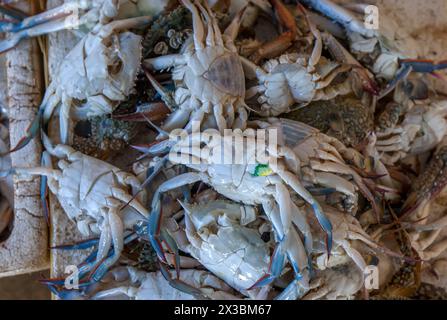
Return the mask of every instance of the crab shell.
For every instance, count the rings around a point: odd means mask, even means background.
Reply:
[[[50,190],[57,196],[60,203],[69,218],[77,222],[80,232],[87,235],[92,231],[95,233],[101,233],[99,227],[103,218],[102,215],[102,209],[110,206],[109,200],[112,196],[111,191],[111,187],[117,187],[126,190],[126,186],[120,184],[116,179],[115,174],[119,169],[101,160],[81,154],[83,156],[72,162],[60,160],[58,164],[62,171],[62,175],[58,180],[58,186],[59,190]],[[86,228],[85,221],[90,222],[97,222],[90,225],[90,230]],[[130,213],[128,208],[125,213]]]
[[[290,111],[293,104],[300,103],[308,103],[315,99],[322,99],[326,100],[330,97],[325,97],[323,89],[330,85],[324,81],[325,78],[340,65],[323,57],[320,58],[319,63],[315,66],[315,70],[311,70],[307,64],[308,57],[302,55],[291,53],[282,55],[278,58],[268,60],[263,67],[265,74],[260,76],[261,86],[261,95],[258,99],[258,103],[262,104],[260,112],[263,115],[275,116]],[[321,89],[321,95],[318,94]],[[346,94],[341,92],[339,94]]]
[[[344,96],[326,101],[314,101],[305,107],[293,111],[283,116],[286,118],[302,122],[319,130],[324,133],[337,139],[347,146],[354,148],[364,141],[368,135],[374,128],[374,118],[368,107],[363,104],[360,100],[350,96]]]
[[[242,292],[251,287],[268,271],[270,258],[268,245],[262,240],[258,231],[245,226],[256,219],[256,214],[253,207],[245,206],[221,200],[217,200],[203,205],[186,205],[187,215],[193,227],[187,225],[187,230],[186,234],[190,242],[189,252],[209,270],[234,288]]]
[[[76,115],[79,120],[96,115],[111,113],[118,102],[123,101],[130,93],[133,88],[136,77],[140,67],[142,52],[141,37],[130,32],[125,32],[118,34],[114,34],[104,39],[91,33],[84,37],[67,56],[60,66],[57,75],[52,84],[56,94],[63,100],[74,99],[85,104],[77,109]]]

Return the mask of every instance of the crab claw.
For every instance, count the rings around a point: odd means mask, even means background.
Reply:
[[[395,89],[399,82],[407,78],[409,75],[413,70],[412,66],[410,65],[402,65],[400,69],[398,71],[394,79],[389,83],[386,86],[379,94],[379,99],[381,99],[387,95],[392,91]]]
[[[32,139],[36,137],[40,130],[42,125],[43,109],[44,108],[41,108],[34,119],[26,130],[26,135],[22,138],[20,140],[15,147],[10,150],[5,154],[1,154],[1,156],[15,152],[24,148]]]
[[[167,107],[171,110],[173,110],[178,107],[170,92],[165,89],[152,75],[148,69],[144,67],[143,69],[145,73],[146,76],[155,90],[156,90]]]
[[[286,255],[282,247],[282,242],[277,245],[272,255],[267,273],[256,282],[249,288],[246,290],[249,290],[267,285],[272,282],[280,276],[283,269],[285,263]]]
[[[320,225],[326,235],[326,247],[328,255],[329,256],[331,252],[333,242],[332,225],[330,221],[323,213],[323,211],[321,207],[317,201],[313,202],[315,203],[311,203],[311,206]]]
[[[2,53],[10,50],[17,46],[22,40],[39,36],[44,35],[62,30],[67,29],[67,25],[63,18],[60,20],[52,21],[45,24],[38,25],[34,27],[26,29],[21,30],[11,34],[11,36],[1,41],[0,42],[0,53]]]
[[[132,145],[131,147],[143,153],[144,155],[142,156],[157,156],[164,155],[168,154],[171,149],[175,144],[175,142],[171,140],[161,140],[163,141],[158,141],[154,143],[151,143],[147,145]]]
[[[165,229],[161,229],[161,238],[168,248],[174,255],[174,266],[176,271],[177,279],[181,278],[180,277],[180,258],[179,249],[176,242],[169,234]]]
[[[40,189],[40,194],[43,211],[45,220],[48,227],[50,224],[50,213],[48,199],[48,187],[47,183],[48,177],[46,176],[42,176],[41,178]],[[43,152],[42,155],[41,164],[43,167],[47,167],[51,168],[51,158],[48,152]]]
[[[19,22],[24,19],[28,17],[28,15],[20,10],[17,9],[7,4],[0,4],[0,12],[5,16],[7,16]]]
[[[336,190],[335,188],[330,188],[312,187],[308,187],[307,190],[314,196],[328,195],[333,193],[337,191]]]
[[[304,285],[301,280],[303,280],[300,278],[295,278],[279,295],[275,297],[275,300],[297,300],[304,296],[308,291],[309,290],[308,286]]]
[[[144,122],[148,120],[155,122],[160,122],[164,120],[171,111],[166,105],[165,103],[161,102],[155,102],[153,103],[149,103],[138,106],[136,112],[129,114],[125,114],[113,115],[113,118],[116,119],[127,121]]]
[[[282,273],[286,258],[288,259],[292,266],[295,276],[294,280],[287,286],[285,290],[276,297],[275,300],[296,300],[303,296],[307,291],[308,286],[305,278],[300,271],[298,266],[299,262],[295,260],[297,257],[293,249],[286,251],[286,247],[292,245],[293,247],[293,236],[287,240],[283,238],[275,249],[270,262],[268,273],[262,277],[252,286],[248,290],[264,286],[269,284],[279,277]],[[310,260],[309,265],[310,267]]]
[[[375,30],[366,28],[363,22],[356,17],[353,13],[332,1],[328,0],[300,0],[305,4],[320,12],[330,18],[346,27],[348,30],[359,33],[367,37],[371,37],[375,35]]]
[[[286,7],[281,0],[269,0],[273,6],[281,24],[285,27],[286,31],[273,40],[265,43],[250,56],[250,60],[257,64],[263,59],[273,58],[279,55],[290,47],[293,43],[296,38],[298,31],[294,16],[292,14]]]
[[[386,87],[380,94],[379,98],[382,98],[391,92],[397,85],[400,81],[404,80],[408,77],[411,72],[424,73],[428,73],[435,74],[436,71],[447,69],[447,60],[436,62],[431,60],[411,59],[399,59],[399,63],[401,66],[397,73],[395,77]]]
[[[154,201],[155,205],[149,217],[147,232],[148,237],[151,244],[157,255],[159,260],[167,264],[167,262],[165,254],[160,237],[161,221],[162,216],[161,209],[161,205],[160,200],[161,196],[158,192],[154,195],[154,199],[158,197],[158,201]]]
[[[92,238],[94,239],[90,239],[82,241],[72,244],[63,245],[55,246],[50,247],[50,249],[61,250],[82,250],[91,248],[99,244],[99,238]]]
[[[84,265],[82,269],[80,267],[79,274],[83,275],[89,271],[88,279],[90,284],[98,282],[103,278],[113,264],[111,262],[110,258],[114,256],[115,252],[114,248],[111,248],[106,256],[100,261],[96,261],[97,249],[94,256],[96,260],[88,262]],[[134,231],[124,237],[123,242],[124,245],[129,243],[137,238],[138,236]],[[91,260],[92,255],[87,258]]]
[[[204,297],[201,291],[201,290],[198,289],[192,286],[177,278],[178,279],[173,279],[169,271],[166,266],[162,263],[159,263],[161,273],[168,283],[174,288],[182,292],[186,293],[195,297],[198,299],[203,299]]]
[[[380,94],[380,89],[378,85],[368,74],[366,70],[363,66],[359,66],[355,65],[354,67],[353,65],[353,72],[355,72],[358,76],[364,90],[371,94],[376,96]]]
[[[401,59],[399,61],[402,66],[410,66],[414,72],[421,73],[432,73],[440,70],[447,69],[447,60],[445,60],[437,62],[431,60],[409,59]]]
[[[71,290],[63,289],[59,289],[55,286],[50,284],[45,284],[52,293],[60,299],[63,300],[80,300],[84,298],[85,299],[84,293],[82,291],[73,289]]]
[[[11,36],[0,42],[0,53],[7,51],[15,47],[21,40],[34,37],[39,36],[66,29],[77,27],[79,23],[74,19],[65,19],[69,16],[75,14],[79,8],[78,2],[71,2],[66,4],[44,12],[31,17],[23,18],[23,12],[22,14],[17,10],[10,7],[0,6],[0,11],[4,12],[8,15],[19,17],[20,15],[21,22],[13,23],[0,24],[0,32],[12,32]]]

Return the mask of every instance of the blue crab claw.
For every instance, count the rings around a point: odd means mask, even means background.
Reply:
[[[25,13],[21,11],[6,4],[0,4],[0,13],[4,14],[3,15],[11,18],[17,22],[19,22],[24,19],[28,17],[29,16]],[[0,29],[3,33],[3,31],[0,26]],[[7,29],[5,32],[8,31]]]
[[[173,279],[169,271],[165,265],[161,263],[158,265],[160,266],[160,270],[163,276],[169,283],[172,287],[182,292],[186,293],[195,297],[198,299],[203,299],[203,293],[198,289],[190,285],[179,279]]]
[[[436,62],[431,60],[411,59],[400,59],[398,63],[402,66],[398,71],[395,77],[386,87],[379,95],[379,100],[391,92],[397,85],[401,81],[406,79],[411,72],[422,73],[429,73],[433,74],[437,71],[447,69],[447,60]]]
[[[307,189],[312,195],[317,196],[325,195],[329,195],[337,191],[333,188],[326,188],[312,187],[308,187]]]
[[[38,36],[49,34],[49,33],[71,28],[79,26],[78,25],[77,19],[64,19],[76,13],[75,2],[72,3],[54,8],[54,9],[46,11],[37,15],[25,18],[19,22],[15,23],[8,23],[1,26],[0,24],[0,31],[7,32],[11,32],[11,36],[0,42],[0,52],[5,52],[15,47],[21,40]],[[18,16],[18,11],[13,11],[9,8],[3,8],[3,10],[7,10],[7,13]]]
[[[246,289],[249,290],[267,285],[274,281],[274,280],[280,276],[283,269],[286,257],[281,242],[275,249],[271,258],[268,273],[263,276],[254,284],[250,288]]]
[[[332,225],[330,221],[323,213],[322,209],[316,200],[315,202],[311,204],[312,208],[319,223],[323,230],[325,231],[326,235],[326,247],[328,255],[329,256],[331,252],[333,239],[332,230]]]
[[[393,91],[399,82],[407,78],[412,71],[413,70],[411,66],[407,65],[402,65],[400,69],[398,71],[395,78],[379,93],[378,99],[381,99],[387,95],[392,91]]]
[[[66,278],[53,278],[51,279],[42,279],[38,280],[40,283],[48,286],[54,286],[52,287],[59,286],[64,286],[66,281]],[[78,285],[80,286],[78,287],[86,287],[93,284],[87,281],[80,281]],[[83,277],[79,277],[80,280]]]
[[[15,29],[17,25],[18,24],[10,21],[6,21],[4,20],[0,22],[0,32],[9,32]]]
[[[10,36],[0,42],[0,53],[2,53],[12,49],[21,41],[25,39],[36,37],[63,30],[72,27],[76,27],[78,24],[73,24],[70,26],[65,20],[67,19],[58,19],[60,20],[48,21],[50,22],[40,24],[33,27],[27,27],[20,25],[14,29]],[[67,22],[72,22],[77,19],[71,19]]]
[[[179,279],[180,275],[180,259],[179,250],[176,242],[165,229],[161,229],[160,235],[163,242],[167,245],[169,249],[174,255],[174,266],[176,271],[177,279]]]
[[[159,201],[154,209],[151,213],[149,217],[148,226],[149,226],[148,231],[149,240],[159,259],[161,261],[164,263],[167,263],[167,261],[162,244],[160,237],[161,217],[161,210],[160,203]],[[160,196],[159,194],[154,196]]]
[[[84,294],[82,291],[73,289],[71,290],[63,289],[59,289],[55,286],[50,284],[46,284],[46,285],[50,291],[60,299],[63,300],[78,300],[84,298]]]
[[[375,30],[371,29],[367,29],[364,24],[361,20],[357,19],[353,13],[336,3],[332,1],[328,0],[301,0],[301,2],[312,8],[346,27],[347,29],[361,34],[367,37],[371,37],[375,35]]]
[[[47,225],[48,227],[50,224],[50,213],[48,199],[48,187],[47,183],[48,177],[46,176],[41,176],[40,190],[40,194],[42,206],[43,207],[44,215]],[[44,151],[42,154],[41,164],[43,167],[47,167],[51,168],[51,158],[48,152]]]
[[[88,283],[92,284],[100,281],[105,275],[108,271],[110,267],[110,266],[107,262],[108,258],[110,258],[113,254],[114,253],[113,249],[112,249],[108,256],[105,258],[95,267],[93,269],[88,277],[89,281]]]
[[[430,60],[407,59],[406,59],[403,59],[399,61],[402,66],[407,66],[411,67],[414,72],[421,73],[432,73],[440,70],[447,69],[447,60],[445,60],[437,62]]]
[[[108,271],[112,265],[110,263],[110,259],[114,254],[114,248],[111,248],[108,253],[106,257],[97,263],[96,261],[87,263],[85,266],[85,273],[91,270],[88,277],[89,281],[88,283],[92,284],[100,281],[105,275]],[[123,244],[127,244],[135,239],[136,239],[137,235],[133,232],[124,237]],[[82,273],[84,273],[84,270],[82,270]],[[81,275],[81,270],[79,272]],[[95,256],[96,258],[96,253]]]
[[[308,292],[308,288],[305,286],[301,285],[300,278],[295,278],[277,297],[276,295],[275,300],[296,300],[301,298]]]
[[[99,238],[93,238],[95,239],[90,239],[72,244],[63,245],[55,246],[51,247],[51,249],[60,250],[82,250],[91,248],[95,246],[99,243]]]
[[[87,257],[85,260],[78,265],[79,273],[79,279],[84,279],[86,275],[89,281],[84,283],[86,285],[95,283],[101,280],[105,274],[109,270],[109,266],[104,262],[114,254],[113,247],[104,259],[98,263],[97,263],[96,259],[98,251],[97,249],[93,250]],[[79,250],[86,249],[93,247],[97,245],[100,239],[90,239],[78,243],[73,245],[69,245],[63,246],[53,247],[53,249],[70,250],[75,249]],[[124,244],[127,244],[139,237],[136,232],[132,232],[124,237]]]
[[[5,154],[1,154],[1,156],[11,153],[15,152],[24,148],[32,139],[36,137],[39,132],[41,128],[43,112],[43,108],[41,108],[36,115],[36,116],[26,131],[26,135],[21,139],[20,140],[15,147],[10,150]],[[0,51],[1,53],[1,48]]]
[[[0,12],[7,16],[12,18],[18,22],[14,23],[12,28],[2,31],[5,32],[16,32],[31,28],[64,18],[76,13],[75,10],[79,9],[77,4],[73,2],[60,6],[54,8],[32,16],[29,16],[25,13],[17,9],[7,5],[0,5]]]

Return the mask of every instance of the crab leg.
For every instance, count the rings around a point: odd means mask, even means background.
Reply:
[[[377,85],[370,75],[368,70],[365,69],[343,46],[334,36],[324,31],[321,35],[324,43],[328,48],[331,54],[338,62],[352,66],[353,70],[358,77],[361,81],[363,88],[367,91],[375,95],[379,95],[379,90]]]
[[[193,19],[193,28],[194,32],[193,35],[195,48],[197,51],[205,48],[204,43],[205,31],[204,27],[203,22],[197,9],[195,5],[189,0],[181,0],[181,1],[186,8],[190,11],[191,11]]]
[[[160,260],[166,263],[166,258],[161,244],[161,240],[165,240],[160,237],[161,219],[161,194],[168,191],[187,185],[200,181],[207,181],[206,177],[199,173],[186,173],[175,177],[161,184],[158,188],[154,195],[152,203],[152,211],[149,217],[149,226],[148,231],[149,239]],[[174,247],[173,250],[178,250],[178,248]],[[176,243],[174,241],[173,245]]]
[[[325,215],[320,205],[313,197],[304,187],[294,174],[289,173],[282,170],[277,170],[276,172],[284,181],[287,185],[291,186],[294,191],[310,204],[320,225],[327,235],[327,249],[329,255],[332,247],[332,226],[329,220]]]
[[[379,95],[379,99],[383,98],[391,92],[397,85],[400,81],[404,80],[408,77],[411,72],[424,73],[434,73],[437,71],[447,69],[447,60],[437,62],[430,60],[407,59],[398,60],[402,67],[398,71],[395,77],[385,88]]]
[[[365,28],[364,23],[355,17],[355,15],[341,6],[329,0],[301,0],[302,2],[325,15],[329,17],[339,23],[345,26],[348,30],[359,33],[367,37],[373,37],[375,34],[375,30]]]
[[[112,241],[113,245],[113,252],[112,256],[105,259],[92,274],[91,279],[96,282],[103,278],[108,269],[117,262],[123,249],[124,245],[123,238],[124,240],[124,227],[123,223],[121,219],[118,215],[118,208],[111,208],[107,213],[106,226],[110,231],[110,237]],[[97,262],[101,261],[99,254],[100,254],[100,250],[98,250]]]
[[[78,297],[83,294],[83,290],[59,290],[56,286],[63,286],[65,282],[65,279],[45,279],[39,281],[48,286],[53,293],[59,297],[63,299],[69,299],[73,297]],[[99,251],[93,250],[91,254],[84,260],[84,262],[78,265],[80,278],[81,280],[93,267],[95,262],[94,259]],[[80,288],[88,288],[96,282],[100,280],[99,277],[95,277],[95,279],[91,279],[86,282],[84,281],[79,283]],[[127,244],[135,240],[138,236],[134,233],[130,233],[124,237],[123,243]],[[91,245],[96,245],[99,241],[96,239],[85,241],[85,248],[83,244],[81,248],[73,247],[73,249],[82,249],[91,247]],[[72,249],[69,247],[65,247],[65,246],[61,249]],[[107,256],[111,256],[113,252],[109,252]]]
[[[264,201],[262,205],[265,212],[272,224],[276,233],[277,237],[281,239],[273,252],[270,262],[269,269],[267,273],[256,282],[249,288],[247,290],[267,285],[273,281],[280,276],[284,267],[286,257],[284,245],[286,237],[284,233],[284,229],[281,223],[280,213],[276,205],[268,201]]]
[[[315,25],[310,19],[308,14],[304,7],[298,2],[297,5],[298,9],[301,11],[304,16],[309,27],[311,32],[315,39],[315,44],[311,55],[309,59],[308,64],[310,68],[310,70],[314,70],[315,67],[320,59],[323,48],[322,38],[320,32]]]
[[[106,211],[108,211],[104,208],[101,209],[102,213],[104,217],[104,220],[102,224],[102,230],[99,241],[98,246],[98,251],[96,259],[96,262],[100,262],[106,258],[107,257],[112,244],[111,230],[109,226],[109,218]]]
[[[78,25],[73,21],[66,21],[66,19],[57,20],[51,21],[45,24],[38,25],[32,28],[22,30],[17,32],[13,34],[5,40],[0,41],[0,54],[14,48],[21,40],[33,37],[44,35],[66,29],[75,27]]]
[[[84,2],[70,2],[46,11],[35,15],[30,17],[15,17],[19,19],[24,19],[19,22],[8,26],[5,28],[0,27],[0,32],[16,32],[21,31],[25,29],[32,28],[42,24],[48,23],[52,21],[67,17],[76,13],[81,8],[80,5]],[[0,4],[0,10],[3,13],[8,15],[12,14],[16,15],[11,10],[4,6]],[[69,28],[69,26],[66,27]]]
[[[269,284],[281,275],[284,265],[286,257],[291,264],[295,273],[296,277],[292,282],[276,299],[282,300],[292,298],[296,295],[292,294],[296,286],[299,292],[302,289],[307,292],[304,288],[308,287],[307,276],[303,276],[300,270],[303,270],[309,266],[309,261],[303,245],[299,236],[293,227],[285,236],[277,224],[275,226],[274,221],[280,220],[274,216],[279,216],[278,210],[270,203],[265,202],[263,205],[264,210],[274,225],[277,235],[282,238],[272,255],[268,273],[262,277],[250,288],[248,290],[255,288],[264,286]],[[302,295],[298,294],[295,298],[296,299],[305,294],[303,291]]]
[[[250,60],[257,64],[263,59],[273,58],[277,56],[286,50],[291,46],[297,35],[298,31],[294,16],[291,13],[284,5],[281,0],[269,0],[273,5],[281,23],[287,30],[275,39],[262,45],[257,51],[250,56]]]
[[[232,41],[236,40],[237,36],[238,35],[243,16],[247,8],[247,6],[244,7],[244,8],[239,11],[239,12],[232,21],[229,26],[225,29],[224,34],[225,36],[229,37]]]
[[[7,4],[0,4],[0,11],[3,15],[11,18],[16,21],[20,21],[28,17],[28,15],[23,12],[22,11],[10,6]],[[0,25],[1,27],[1,23]]]
[[[305,217],[305,216],[292,200],[291,205],[293,209],[295,212],[292,217],[292,222],[296,225],[303,235],[304,237],[304,241],[305,247],[307,252],[310,253],[313,251],[313,238],[310,227]]]
[[[422,60],[408,59],[404,59],[399,62],[404,66],[411,66],[411,67],[414,72],[423,73],[432,73],[436,71],[442,70],[447,68],[447,60],[445,60],[437,62],[430,60]]]

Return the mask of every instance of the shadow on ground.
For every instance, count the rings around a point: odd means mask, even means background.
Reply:
[[[49,290],[43,285],[37,281],[43,277],[45,278],[49,277],[49,271],[43,271],[37,273],[27,274],[13,277],[3,278],[0,279],[0,300],[46,300],[51,298]]]

